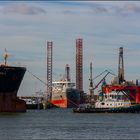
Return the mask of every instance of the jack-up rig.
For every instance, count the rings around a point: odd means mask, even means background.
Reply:
[[[82,39],[77,39],[76,42],[76,89],[75,87],[75,83],[71,82],[70,75],[70,68],[68,64],[66,64],[65,71],[65,76],[62,78],[56,81],[52,81],[52,75],[53,67],[52,69],[53,57],[53,42],[47,42],[47,85],[46,102],[46,107],[49,105],[58,107],[63,108],[73,107],[78,105],[81,100],[79,99],[83,99],[83,77],[82,68],[83,63],[82,44]]]

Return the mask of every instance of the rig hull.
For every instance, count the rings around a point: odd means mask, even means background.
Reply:
[[[21,100],[17,97],[17,93],[20,86],[22,80],[26,71],[26,68],[22,67],[6,66],[0,66],[0,112],[26,112],[26,105],[25,101]]]
[[[131,102],[134,103],[138,103],[139,105],[140,101],[140,86],[133,85],[127,86],[123,85],[125,86],[121,85],[108,85],[104,86],[102,90],[107,94],[112,91],[122,91],[126,92],[126,96],[128,96]]]

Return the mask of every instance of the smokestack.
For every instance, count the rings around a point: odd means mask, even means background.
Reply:
[[[68,64],[66,64],[65,71],[65,76],[67,81],[70,81],[70,68]]]

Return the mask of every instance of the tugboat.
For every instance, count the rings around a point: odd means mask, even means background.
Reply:
[[[124,93],[122,91],[118,92],[113,91],[111,92],[107,94],[106,94],[102,92],[100,92],[98,96],[98,100],[93,103],[93,102],[91,103],[82,105],[77,108],[75,108],[74,107],[73,112],[80,113],[138,113],[140,110],[140,104],[132,104],[129,99],[123,99],[124,97]]]

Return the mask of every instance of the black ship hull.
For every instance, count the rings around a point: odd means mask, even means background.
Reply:
[[[26,71],[26,68],[22,67],[3,66],[0,66],[0,112],[25,112],[26,110],[26,103],[24,101],[17,98],[17,93],[20,86],[22,80]]]

